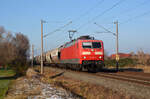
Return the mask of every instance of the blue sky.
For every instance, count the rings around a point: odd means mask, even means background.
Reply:
[[[150,53],[150,48],[149,44],[150,40],[150,27],[149,29],[150,23],[150,0],[0,0],[0,26],[4,26],[8,30],[14,32],[21,32],[26,35],[27,35],[29,39],[31,44],[34,44],[36,49],[37,49],[35,54],[37,54],[41,51],[39,50],[40,46],[40,20],[42,19],[48,22],[44,24],[44,34],[49,33],[67,24],[72,20],[72,23],[64,28],[44,38],[44,50],[46,51],[58,47],[68,41],[69,41],[68,34],[68,30],[76,29],[78,31],[74,36],[74,39],[82,35],[89,35],[93,36],[97,39],[100,39],[104,41],[104,46],[106,50],[109,54],[115,53],[115,37],[111,34],[99,33],[99,34],[95,32],[103,32],[104,30],[93,23],[95,22],[103,26],[113,32],[116,30],[115,24],[112,23],[118,19],[119,25],[119,51],[127,53],[132,52],[136,52],[142,48],[146,53]]]

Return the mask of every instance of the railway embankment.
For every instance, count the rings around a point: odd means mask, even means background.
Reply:
[[[36,72],[31,69],[30,68],[27,72],[27,75],[23,77],[21,77],[17,79],[13,82],[13,84],[9,89],[7,93],[8,93],[6,97],[4,98],[7,99],[81,99],[82,97],[64,89],[60,87],[55,86],[54,84],[50,83],[44,81],[45,77],[44,75],[40,75],[40,74]]]
[[[9,89],[6,99],[56,99],[149,99],[150,95],[150,87],[141,84],[137,84],[132,82],[118,80],[105,77],[98,76],[93,73],[80,72],[62,69],[57,68],[45,67],[44,68],[44,75],[40,75],[38,72],[34,72],[30,71],[27,76],[19,78],[15,81],[14,85],[10,88]],[[34,70],[39,71],[38,67]]]
[[[56,68],[52,68],[46,67],[44,71],[48,73],[45,75],[49,75],[46,77],[50,77],[54,78],[54,82],[57,85],[63,86],[63,87],[72,91],[75,93],[80,95],[88,99],[94,99],[92,98],[99,99],[149,99],[150,95],[150,87],[140,84],[132,82],[125,81],[114,79],[109,78],[105,77],[98,76],[92,73],[92,74],[82,72],[78,72],[69,70],[65,70]],[[59,75],[55,77],[51,75]],[[50,81],[51,83],[51,80]],[[53,83],[53,80],[52,81]]]

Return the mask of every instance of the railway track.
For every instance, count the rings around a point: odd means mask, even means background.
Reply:
[[[133,75],[126,73],[122,74],[118,73],[96,73],[97,76],[99,76],[107,78],[119,80],[133,83],[140,84],[148,86],[150,86],[150,77],[145,77],[141,75],[140,77],[138,74],[138,76],[131,74]]]
[[[124,73],[120,72],[113,73],[105,72],[91,73],[86,72],[74,71],[80,73],[83,74],[81,73],[85,74],[95,76],[108,78],[112,79],[119,80],[132,83],[143,85],[148,86],[150,87],[150,74],[145,73],[131,72],[122,72]],[[68,70],[71,72],[74,72],[72,70]],[[136,75],[137,74],[139,75]]]
[[[112,79],[123,81],[132,83],[139,84],[143,85],[148,86],[150,87],[150,74],[145,73],[131,72],[118,72],[114,73],[108,72],[104,72],[92,73],[84,72],[76,71],[68,69],[61,69],[63,70],[71,72],[74,72],[82,74],[90,75],[94,76],[107,78]],[[54,68],[56,67],[51,67]],[[59,69],[61,68],[56,68]]]

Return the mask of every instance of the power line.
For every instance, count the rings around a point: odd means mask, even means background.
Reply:
[[[144,5],[149,3],[150,1],[150,0],[147,0],[143,2],[138,4],[134,7],[132,9],[130,8],[127,9],[121,12],[123,12],[121,15],[119,12],[119,15],[117,17],[119,16],[119,17],[124,15],[125,14],[133,11]],[[117,16],[112,16],[114,17],[108,17],[110,18],[114,18]],[[104,18],[107,19],[109,18]]]
[[[97,18],[100,17],[106,13],[110,11],[114,8],[116,7],[124,1],[126,0],[119,0],[118,2],[113,5],[109,8],[105,10],[101,13],[96,16],[92,19],[87,22],[79,27],[77,30],[80,29],[89,23],[93,21]]]
[[[101,5],[105,0],[100,0],[98,3],[90,8],[84,13],[80,15],[76,18],[71,21],[75,24],[72,24],[72,26],[76,24],[74,22],[78,21],[82,18],[87,15],[96,8],[96,7]]]
[[[63,26],[62,26],[59,28],[43,36],[44,38],[47,37],[47,36],[52,34],[58,31],[59,31],[72,23],[72,21],[70,21],[70,22],[66,24]]]
[[[146,0],[144,1],[141,3],[140,3],[133,8],[131,10],[130,8],[124,11],[121,11],[125,13],[119,14],[119,16],[125,15],[123,14],[133,11],[142,6],[149,3],[150,1],[150,0]],[[116,16],[111,17],[114,18]],[[130,19],[127,20],[130,21],[132,19],[128,20]],[[109,29],[112,27],[108,28]],[[136,17],[137,17],[137,16],[136,15]],[[122,24],[122,23],[121,22],[121,24]]]
[[[104,0],[100,0],[102,1],[99,1],[96,5],[92,7],[84,13],[80,15],[80,16],[72,21],[71,20],[71,24],[73,22],[76,20],[78,20],[82,18],[80,17],[87,16],[85,15],[89,14],[89,12],[91,12],[94,8],[95,10],[96,6],[98,6],[104,2]],[[58,31],[59,31],[63,28],[70,24],[70,23],[69,23],[65,25],[47,34],[42,37],[47,37],[47,36],[52,34]]]
[[[145,1],[141,3],[140,3],[133,8],[131,10],[130,8],[122,12],[124,13],[120,14],[120,16],[121,16],[126,13],[129,12],[133,11],[138,8],[144,5],[149,3],[150,1],[150,0],[147,0]]]
[[[98,25],[96,26],[100,27],[106,31],[105,33],[112,33],[113,35],[117,35],[116,34],[112,32],[108,29],[107,29],[101,25],[100,25],[96,23],[93,24]],[[99,31],[99,33],[100,33],[100,32]],[[104,32],[103,31],[103,33],[104,33]]]
[[[98,3],[86,11],[85,13],[82,14],[77,18],[75,20],[78,20],[81,19],[84,16],[88,15],[92,10],[94,10],[97,6],[101,5],[105,0],[102,0],[98,2]],[[74,21],[74,20],[73,21]]]
[[[120,0],[112,6],[101,13],[93,18],[92,20],[94,20],[99,17],[103,15],[111,10],[120,4],[124,1],[126,0]]]
[[[130,18],[125,21],[120,23],[120,24],[124,24],[136,19],[137,19],[146,15],[150,14],[150,10],[148,11],[134,17]]]
[[[150,13],[150,11],[148,11],[146,12],[141,14],[134,17],[130,18],[125,21],[120,23],[120,24],[124,24],[136,19],[146,15]],[[131,9],[125,10],[129,12],[135,10],[137,8],[139,8],[139,6],[142,6],[150,2],[149,0],[147,0],[143,2],[139,4],[137,4],[139,5],[133,8],[135,9]],[[122,14],[119,15],[122,16],[122,15],[127,12],[123,11],[124,13]],[[109,29],[112,27],[108,28]]]

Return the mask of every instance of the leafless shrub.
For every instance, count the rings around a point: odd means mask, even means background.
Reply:
[[[137,53],[132,55],[132,58],[137,60],[138,65],[139,64],[146,65],[150,65],[150,54],[143,53],[145,52],[143,50],[139,50]]]

